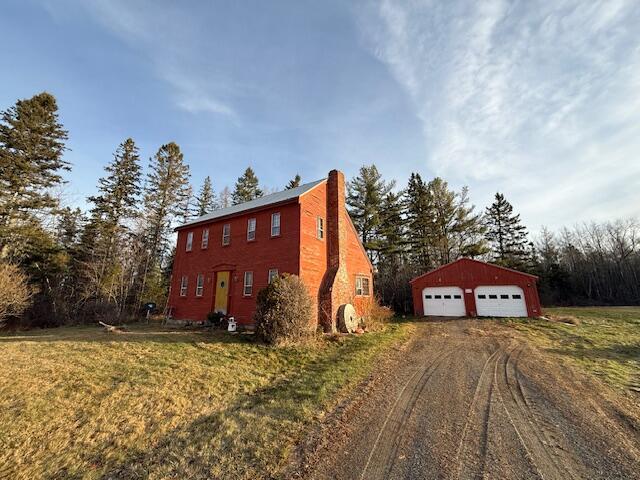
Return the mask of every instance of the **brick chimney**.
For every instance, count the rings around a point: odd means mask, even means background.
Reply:
[[[344,174],[336,169],[329,172],[327,183],[327,223],[326,227],[327,233],[327,270],[321,286],[319,320],[325,331],[330,332],[336,332],[336,317],[338,308],[343,304],[349,302],[350,296],[350,286],[346,268],[347,224],[345,201],[345,183]]]
[[[346,242],[345,217],[344,219],[345,205],[345,183],[344,174],[337,170],[331,170],[328,175],[327,188],[327,226],[328,268],[339,268],[341,264],[344,264],[344,246]]]

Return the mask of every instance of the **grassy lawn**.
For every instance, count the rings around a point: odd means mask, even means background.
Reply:
[[[71,327],[14,335],[0,335],[1,360],[0,379],[0,478],[170,478],[269,478],[276,474],[307,424],[320,417],[336,400],[365,377],[384,350],[405,340],[412,329],[411,324],[392,325],[384,332],[346,338],[341,341],[321,340],[314,346],[274,349],[255,343],[250,336],[166,329],[140,326],[125,334],[107,334],[94,327]]]
[[[544,349],[560,356],[560,358],[598,376],[616,388],[640,392],[640,307],[576,307],[572,308],[544,308],[545,315],[575,317],[577,325],[542,320],[510,319],[506,322],[525,333],[536,343]]]

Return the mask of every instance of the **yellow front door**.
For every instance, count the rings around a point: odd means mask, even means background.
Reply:
[[[220,313],[227,314],[228,293],[229,285],[229,271],[222,271],[217,273],[216,279],[215,302],[214,310]]]

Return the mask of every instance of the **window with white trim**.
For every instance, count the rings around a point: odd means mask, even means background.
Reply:
[[[273,280],[275,280],[278,276],[278,269],[270,269],[268,273],[268,283],[271,284]]]
[[[204,249],[208,248],[209,234],[209,229],[207,228],[202,230],[202,235],[201,248]]]
[[[253,273],[252,271],[248,271],[244,273],[244,278],[243,295],[246,296],[250,296],[252,295],[253,287]]]
[[[225,224],[223,225],[222,238],[222,245],[229,245],[230,243],[231,228],[230,224]]]
[[[196,296],[199,297],[203,296],[204,280],[204,275],[202,274],[198,274],[197,276],[196,289]]]
[[[186,251],[190,251],[192,250],[193,240],[193,233],[192,231],[187,233],[186,244]]]
[[[271,235],[272,237],[279,236],[281,231],[280,226],[280,214],[281,213],[277,212],[271,215]]]
[[[324,237],[324,219],[321,217],[317,217],[317,238],[322,240]]]
[[[187,296],[188,284],[188,277],[186,276],[182,276],[181,279],[180,291],[180,295],[181,297],[185,297]]]
[[[247,224],[247,241],[250,241],[255,240],[256,234],[256,219],[254,218],[249,218]]]
[[[370,296],[370,278],[363,276],[357,276],[356,279],[356,292],[355,292],[357,296]]]

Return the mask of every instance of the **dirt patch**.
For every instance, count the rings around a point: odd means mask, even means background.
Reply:
[[[458,320],[418,324],[415,337],[402,349],[389,356],[361,387],[352,401],[344,403],[318,426],[296,453],[288,473],[289,478],[341,479],[448,478],[538,478],[553,479],[590,478],[637,478],[640,464],[640,412],[636,402],[614,392],[598,382],[557,363],[554,358],[530,346],[523,335],[493,321]]]

